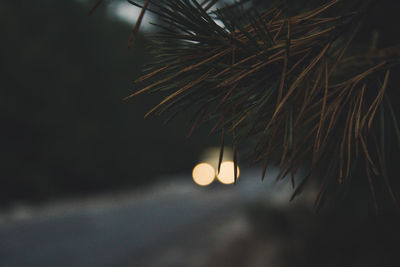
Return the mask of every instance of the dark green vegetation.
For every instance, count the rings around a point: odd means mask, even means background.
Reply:
[[[142,120],[145,111],[155,99],[146,98],[128,103],[121,100],[132,90],[132,81],[147,57],[144,49],[145,41],[140,37],[135,46],[128,50],[127,45],[131,26],[107,18],[105,12],[101,7],[91,18],[87,14],[90,6],[83,6],[74,1],[53,1],[42,0],[25,2],[15,1],[1,1],[0,6],[0,26],[2,34],[0,48],[1,70],[0,113],[1,128],[0,139],[0,162],[1,168],[0,204],[15,200],[42,200],[51,197],[125,188],[150,182],[161,173],[178,172],[189,168],[196,159],[196,152],[202,149],[199,142],[185,140],[185,126],[178,121],[167,127],[160,127],[160,120]]]

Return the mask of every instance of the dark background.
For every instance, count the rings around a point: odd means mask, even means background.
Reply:
[[[188,255],[188,247],[196,255],[200,252],[211,254],[209,266],[245,266],[243,259],[255,260],[260,255],[279,259],[286,264],[274,266],[399,266],[399,214],[383,189],[380,215],[376,217],[366,178],[358,176],[348,189],[347,197],[333,199],[334,207],[324,209],[318,216],[313,208],[314,198],[302,195],[307,200],[288,203],[289,195],[281,197],[281,203],[264,197],[270,195],[281,196],[281,191],[259,181],[258,171],[240,180],[254,181],[258,191],[247,190],[243,183],[230,187],[197,188],[191,181],[180,184],[175,180],[184,177],[190,179],[190,172],[203,149],[216,144],[218,138],[207,136],[207,126],[187,141],[185,137],[190,128],[189,114],[184,114],[167,126],[162,126],[163,118],[153,117],[144,121],[143,116],[161,97],[144,95],[126,102],[121,100],[134,91],[133,81],[139,76],[141,67],[151,59],[146,48],[146,38],[140,35],[134,47],[128,50],[127,45],[133,25],[110,17],[106,2],[91,16],[87,15],[94,2],[36,0],[32,1],[0,1],[0,85],[0,207],[12,207],[0,220],[0,262],[19,260],[38,266],[44,261],[68,264],[68,260],[79,262],[94,258],[100,261],[110,255],[131,255],[134,265],[138,256],[155,261],[160,256],[151,249],[154,245],[175,253],[175,240],[179,237],[184,239],[181,244],[182,260],[195,262]],[[371,42],[373,29],[379,32],[378,48],[399,43],[399,2],[392,0],[375,2],[356,41],[367,48]],[[144,193],[147,198],[140,198],[135,194],[127,200],[112,197],[90,204],[79,201],[68,204],[77,210],[69,213],[61,206],[55,218],[40,210],[19,208],[14,204],[29,202],[29,207],[51,200],[95,195],[106,192],[140,189],[148,184],[168,178],[168,174],[173,174],[172,182],[178,189],[169,188],[170,193],[162,196],[160,188]],[[196,245],[206,236],[202,222],[223,232],[216,238],[205,239],[204,245]],[[246,218],[249,233],[240,236],[240,228],[228,228],[236,219]],[[398,97],[398,86],[400,77],[393,75],[389,89],[391,97]],[[398,158],[390,157],[391,165],[398,165]],[[147,241],[149,251],[140,250]],[[400,106],[395,104],[396,114],[400,112]],[[400,180],[394,175],[394,182],[398,185]],[[215,255],[209,252],[210,247],[216,250]],[[250,205],[246,202],[247,198],[254,202]],[[215,242],[228,237],[226,242]]]
[[[0,114],[0,163],[1,169],[0,206],[16,200],[40,201],[55,197],[60,197],[112,190],[123,190],[151,182],[161,174],[189,172],[203,146],[202,141],[208,145],[213,142],[200,133],[189,140],[184,139],[190,128],[184,115],[167,126],[162,126],[162,118],[143,119],[143,114],[159,101],[159,97],[141,96],[126,102],[121,99],[134,91],[133,80],[139,76],[141,67],[149,58],[145,39],[141,35],[132,49],[126,48],[133,25],[111,17],[106,10],[107,4],[100,7],[91,17],[87,14],[94,2],[40,0],[36,1],[0,1],[0,25],[2,34],[0,46],[1,69]]]
[[[0,173],[2,181],[0,188],[0,205],[6,205],[14,201],[41,201],[56,197],[65,197],[112,190],[123,190],[146,184],[153,181],[162,175],[182,172],[189,173],[204,148],[218,143],[217,137],[207,137],[207,126],[188,141],[185,137],[190,128],[190,114],[184,114],[166,126],[162,126],[163,118],[143,119],[143,115],[160,100],[160,96],[143,95],[128,101],[121,100],[135,90],[133,82],[139,75],[143,65],[151,60],[146,47],[146,38],[141,34],[132,49],[126,48],[133,25],[110,16],[107,9],[112,1],[107,1],[90,17],[88,12],[96,1],[58,1],[40,0],[35,1],[1,1],[0,6],[0,28],[2,35],[0,44],[1,74],[0,107]],[[369,48],[374,31],[378,32],[377,49],[399,43],[398,14],[400,4],[395,0],[376,1],[366,17],[365,23],[354,41]],[[397,88],[399,77],[392,75],[388,91],[393,98],[398,96]],[[294,1],[297,5],[314,1]],[[395,166],[398,159],[392,158]],[[398,114],[399,107],[394,105]]]
[[[0,206],[16,200],[38,201],[50,198],[95,192],[126,189],[153,181],[162,174],[189,172],[203,148],[218,143],[215,137],[207,137],[206,128],[187,141],[185,137],[190,127],[189,114],[184,114],[167,126],[162,126],[162,118],[143,119],[143,115],[160,100],[160,96],[144,95],[125,102],[121,99],[134,91],[133,81],[139,76],[142,66],[151,59],[146,48],[145,36],[140,36],[132,49],[126,48],[133,25],[111,17],[107,9],[112,1],[106,1],[91,17],[87,14],[96,1],[58,1],[40,0],[36,1],[1,1],[0,6],[0,27],[2,36],[0,44],[1,74],[0,107],[0,173],[2,181],[0,188]],[[356,42],[370,46],[373,29],[379,33],[378,48],[393,45],[399,38],[397,13],[400,6],[396,0],[376,1],[368,14],[364,25],[357,37]],[[392,88],[398,83],[398,77],[392,77]],[[396,89],[390,89],[390,95],[398,95]],[[304,1],[293,1],[298,4]]]

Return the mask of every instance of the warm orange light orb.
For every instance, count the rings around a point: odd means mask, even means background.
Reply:
[[[220,171],[217,177],[220,182],[224,184],[233,184],[235,180],[234,167],[234,162],[230,161],[226,161],[221,164]],[[237,177],[239,177],[240,171],[239,167],[237,167]]]
[[[210,164],[206,163],[200,163],[194,167],[192,174],[193,179],[196,184],[200,186],[206,186],[210,184],[214,181],[216,175],[215,170]]]

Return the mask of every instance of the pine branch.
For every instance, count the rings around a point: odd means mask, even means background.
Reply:
[[[338,184],[346,183],[353,173],[353,167],[358,157],[364,157],[365,168],[372,194],[375,200],[372,176],[381,177],[388,189],[393,200],[397,204],[397,198],[390,186],[382,160],[384,156],[384,140],[379,148],[375,147],[374,134],[384,138],[377,113],[382,106],[391,73],[400,64],[400,49],[398,45],[361,55],[350,53],[352,42],[362,22],[364,9],[352,10],[345,14],[338,14],[338,6],[346,4],[340,0],[330,1],[311,10],[288,16],[283,4],[270,7],[262,12],[253,7],[245,7],[241,2],[213,11],[209,9],[219,1],[204,1],[200,3],[188,0],[161,0],[152,2],[152,12],[157,13],[161,21],[158,25],[161,31],[153,37],[154,52],[156,59],[148,73],[136,80],[138,90],[125,99],[144,93],[169,92],[168,96],[147,113],[146,117],[153,113],[160,114],[168,112],[174,115],[192,107],[199,107],[201,116],[196,119],[193,131],[203,121],[212,121],[216,124],[211,131],[234,134],[237,144],[251,140],[256,140],[251,157],[254,162],[264,162],[263,178],[271,158],[277,161],[281,169],[279,177],[294,176],[302,165],[310,161],[308,180],[321,177],[321,192],[316,201],[318,205],[328,186],[334,182]],[[385,123],[383,127],[395,127],[398,131],[398,123],[391,109],[393,119],[391,124]],[[147,82],[146,86],[141,87],[141,82]],[[304,182],[294,194],[299,192]],[[378,86],[379,79],[384,81]]]

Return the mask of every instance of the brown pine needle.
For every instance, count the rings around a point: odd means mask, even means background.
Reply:
[[[148,79],[161,72],[167,69],[170,66],[166,66],[162,67],[148,74],[141,77],[136,80],[135,79],[135,83],[138,83]]]
[[[360,125],[361,113],[363,101],[365,91],[366,87],[366,83],[364,83],[362,87],[360,96],[359,101],[357,114],[356,118],[355,129],[355,138],[357,139],[359,137],[360,131]]]
[[[143,7],[135,25],[134,29],[133,29],[129,40],[128,47],[130,47],[133,45],[136,38],[136,36],[140,28],[141,23],[143,19],[144,15],[151,0],[145,0]]]
[[[88,15],[92,15],[103,2],[103,0],[98,0],[93,7],[89,10]]]
[[[343,57],[349,46],[359,29],[362,23],[361,20],[357,25],[353,31],[351,35],[347,41],[345,45],[342,49],[340,53],[335,62],[331,68],[329,72],[329,76],[333,73],[336,68]]]
[[[123,100],[127,100],[131,98],[149,90],[155,87],[171,80],[186,72],[188,72],[201,66],[217,58],[225,55],[229,53],[230,49],[229,50],[225,50],[218,53],[198,63],[185,68],[166,78],[156,82],[132,94],[124,98]]]
[[[328,73],[328,64],[325,60],[325,87],[323,101],[321,111],[321,113],[319,125],[317,132],[316,139],[314,147],[315,152],[317,152],[319,149],[320,145],[321,133],[321,129],[322,129],[325,117],[325,112],[327,100],[329,84],[328,79],[329,78]]]
[[[373,119],[378,108],[383,98],[386,86],[387,86],[388,79],[390,74],[390,69],[387,69],[384,80],[383,84],[376,99],[375,107],[374,110],[373,110],[368,122],[368,129],[370,129],[372,124]]]
[[[218,163],[217,174],[221,173],[220,172],[220,170],[223,158],[224,152],[225,139],[225,135],[224,128],[222,128],[221,137],[221,141],[219,157]]]
[[[375,174],[375,175],[379,175],[379,173],[369,153],[363,136],[360,136],[360,139],[364,153],[368,162],[371,166],[373,171]]]
[[[194,123],[191,128],[187,136],[186,137],[188,140],[191,137],[194,132],[199,126],[203,120],[204,117],[208,109],[209,105],[209,103],[205,105],[205,106]]]
[[[372,178],[371,172],[367,162],[365,163],[367,176],[370,189],[372,198],[373,199],[373,203],[376,214],[377,216],[378,214],[378,207],[377,202],[376,195],[373,183]]]
[[[280,84],[278,92],[277,105],[280,102],[283,94],[283,89],[285,84],[286,76],[287,67],[288,61],[288,54],[286,51],[284,58],[283,68],[282,71]]]
[[[354,105],[353,112],[351,112],[351,116],[350,118],[347,137],[348,137],[347,144],[347,166],[346,177],[349,177],[350,173],[351,161],[351,155],[352,139],[353,121],[354,121],[356,112],[357,111],[357,107],[358,106]]]
[[[191,88],[205,79],[209,76],[210,71],[201,76],[196,80],[188,83],[187,85],[180,89],[175,92],[163,100],[156,106],[146,113],[144,117],[146,118],[152,113],[163,105],[167,102],[174,98],[185,91]]]
[[[285,96],[279,104],[276,109],[271,119],[265,128],[264,131],[265,132],[267,131],[281,109],[294,91],[307,74],[319,61],[326,52],[328,49],[330,45],[330,43],[328,43],[321,52],[313,61],[297,78],[293,83]]]

